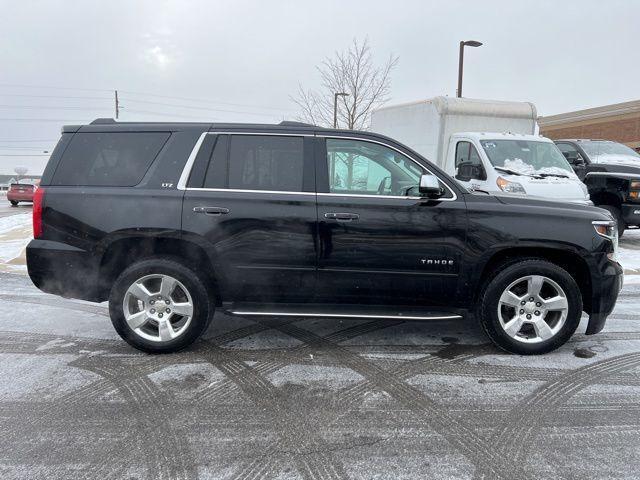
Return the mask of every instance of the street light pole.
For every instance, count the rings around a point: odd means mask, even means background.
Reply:
[[[337,128],[337,105],[338,97],[341,96],[345,96],[343,97],[349,96],[349,94],[344,92],[337,92],[335,93],[334,94],[334,115],[333,128]]]
[[[470,40],[468,41],[461,41],[459,48],[459,57],[458,80],[458,86],[456,94],[458,98],[462,97],[462,86],[463,74],[464,52],[464,46],[477,47],[483,45],[480,41]]]

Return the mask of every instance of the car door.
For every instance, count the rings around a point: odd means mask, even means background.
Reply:
[[[206,135],[194,161],[183,201],[183,231],[185,236],[202,245],[214,260],[215,275],[223,292],[223,299],[237,301],[305,301],[315,284],[317,253],[317,221],[312,136],[262,133],[231,132]]]
[[[455,193],[456,189],[441,181],[444,193],[441,199],[431,200],[418,196],[417,189],[420,177],[427,169],[394,146],[366,138],[321,136],[317,139],[316,168],[320,246],[317,292],[319,297],[345,303],[447,305],[453,303],[456,296],[466,234],[466,210],[464,200]]]

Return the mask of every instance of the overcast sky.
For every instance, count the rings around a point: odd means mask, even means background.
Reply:
[[[12,173],[15,165],[27,165],[32,173],[40,173],[63,124],[87,122],[97,117],[113,117],[113,89],[121,91],[121,120],[191,120],[273,122],[296,117],[296,106],[289,100],[299,84],[312,89],[319,81],[315,67],[323,58],[347,47],[353,38],[368,38],[376,59],[382,62],[392,53],[401,59],[392,76],[392,104],[443,95],[456,95],[458,41],[471,38],[484,42],[484,47],[466,50],[464,93],[466,97],[533,101],[542,116],[639,98],[640,65],[637,59],[640,1],[428,1],[424,0],[222,1],[159,0],[147,1],[60,1],[0,0],[0,173]]]

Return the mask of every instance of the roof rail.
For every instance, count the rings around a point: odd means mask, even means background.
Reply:
[[[117,122],[112,118],[97,118],[90,123],[91,125],[106,124],[114,124]]]
[[[282,121],[277,125],[284,126],[288,126],[293,127],[297,126],[312,127],[316,127],[315,125],[303,122],[293,121],[288,121],[284,120],[286,121]]]

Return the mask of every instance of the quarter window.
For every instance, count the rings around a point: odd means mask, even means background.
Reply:
[[[169,137],[171,133],[163,132],[135,132],[87,133],[79,132],[73,136],[69,145],[65,151],[55,172],[52,181],[52,185],[83,186],[135,186],[140,182],[154,160]]]
[[[231,135],[228,164],[228,188],[236,189],[284,191],[291,191],[298,192],[302,191],[304,159],[303,148],[303,137],[297,137],[256,135]],[[218,160],[214,151],[214,162]]]
[[[411,195],[419,183],[420,176],[423,172],[416,164],[405,156],[387,147],[373,143],[358,140],[340,139],[326,139],[327,163],[329,181],[329,192],[334,193],[404,196]]]

